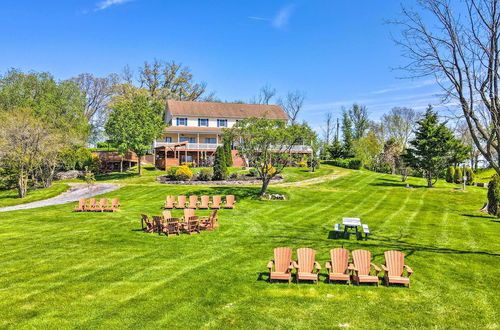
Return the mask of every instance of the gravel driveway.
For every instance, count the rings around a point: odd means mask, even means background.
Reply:
[[[116,190],[122,187],[122,185],[106,183],[95,183],[89,188],[87,184],[81,183],[69,183],[70,189],[67,191],[55,197],[34,202],[11,206],[0,208],[0,212],[4,212],[16,210],[36,208],[47,206],[64,204],[77,201],[82,198],[87,198]]]

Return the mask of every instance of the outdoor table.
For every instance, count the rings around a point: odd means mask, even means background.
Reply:
[[[343,226],[344,224],[344,237],[348,237],[348,235],[352,234],[356,234],[356,237],[358,237],[358,226],[359,228],[361,226],[361,222],[360,218],[348,218],[344,217],[342,220]],[[355,229],[355,233],[353,233],[349,232],[349,229]]]

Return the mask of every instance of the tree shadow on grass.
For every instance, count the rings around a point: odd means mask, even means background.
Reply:
[[[480,218],[489,219],[493,219],[494,217],[489,215],[485,215],[469,214],[461,214],[461,216],[469,217],[474,218]]]
[[[117,180],[131,177],[138,176],[138,174],[136,173],[130,173],[125,172],[121,173],[117,173],[103,174],[96,176],[96,181],[98,181]]]

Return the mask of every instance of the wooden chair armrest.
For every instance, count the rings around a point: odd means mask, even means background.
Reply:
[[[289,271],[291,272],[292,271],[294,267],[293,268],[293,264],[291,261],[290,264],[288,268]]]
[[[299,268],[297,262],[295,261],[292,262],[292,267],[296,269],[298,269]]]
[[[377,275],[381,270],[381,269],[374,264],[372,262],[370,265],[373,267]]]
[[[348,265],[348,270],[353,271],[357,271],[356,266],[355,268],[354,264],[350,263]]]
[[[390,271],[389,270],[386,266],[385,264],[381,264],[382,269],[386,272]]]
[[[404,265],[404,270],[405,268],[408,274],[409,277],[413,272],[412,267],[411,269],[408,265]]]
[[[332,265],[330,261],[327,261],[325,265],[325,267],[329,272],[332,268]]]
[[[267,265],[267,267],[271,273],[272,269],[272,268],[274,264],[274,261],[272,260],[270,260]]]
[[[318,272],[322,269],[320,264],[319,263],[315,261],[314,263],[316,268],[317,273]]]

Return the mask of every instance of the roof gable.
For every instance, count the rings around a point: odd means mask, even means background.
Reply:
[[[287,120],[289,119],[287,115],[279,105],[267,105],[249,104],[231,103],[209,102],[181,101],[167,100],[167,108],[172,116],[189,116],[208,117],[231,118],[247,118],[251,117]]]

